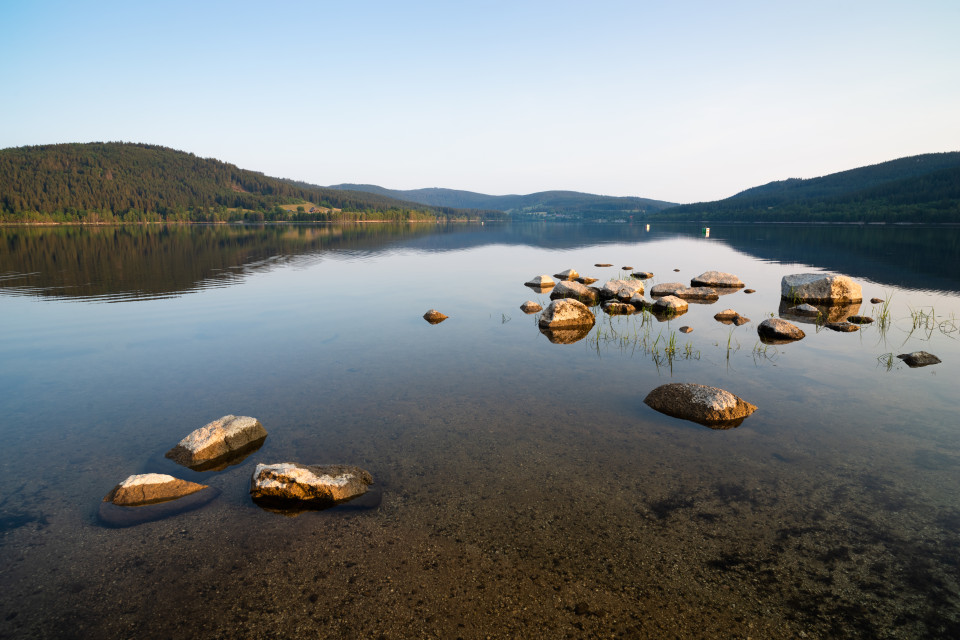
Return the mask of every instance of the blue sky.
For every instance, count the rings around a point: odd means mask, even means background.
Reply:
[[[737,2],[279,2],[59,2],[4,0],[0,3],[0,146],[115,140],[160,144],[273,175],[323,184],[362,182],[403,189],[438,186],[498,194],[567,189],[612,195],[635,195],[678,202],[718,199],[775,179],[816,176],[919,153],[960,150],[960,3],[955,0],[900,2],[873,1]]]

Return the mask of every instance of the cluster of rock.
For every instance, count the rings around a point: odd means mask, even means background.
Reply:
[[[273,464],[258,464],[250,481],[250,496],[258,504],[264,501],[271,510],[283,509],[289,515],[312,509],[326,508],[362,496],[373,482],[372,476],[363,469],[343,465],[313,466],[285,462]],[[124,527],[160,519],[201,507],[218,496],[220,491],[210,486],[184,480],[167,474],[148,473],[130,476],[114,487],[103,499],[98,514],[101,522],[107,526]],[[261,447],[268,434],[259,421],[252,417],[227,415],[192,431],[166,454],[167,458],[196,472],[221,470],[239,463]]]

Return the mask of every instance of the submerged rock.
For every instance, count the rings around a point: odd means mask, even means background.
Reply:
[[[522,304],[520,308],[523,312],[527,314],[531,314],[536,313],[542,310],[542,306],[537,302],[528,300]]]
[[[571,268],[554,275],[554,277],[558,278],[561,280],[567,280],[565,281],[576,280],[580,274],[575,270]]]
[[[861,325],[874,323],[874,319],[872,317],[857,315],[852,315],[847,318],[848,322]]]
[[[619,279],[606,282],[600,289],[601,298],[606,299],[610,299],[615,298],[624,301],[628,300],[635,295],[644,293],[644,286],[642,282],[638,280],[625,280]]]
[[[742,325],[750,322],[750,319],[746,317],[741,315],[737,315],[732,321],[733,324],[737,326],[742,326]]]
[[[550,292],[550,298],[555,300],[565,298],[575,299],[581,302],[593,305],[597,304],[600,299],[600,294],[598,289],[586,286],[575,281],[562,281]]]
[[[431,324],[437,324],[444,321],[444,320],[448,319],[448,316],[434,309],[430,309],[424,314],[423,318]]]
[[[677,291],[687,288],[683,283],[675,282],[669,283],[661,283],[654,286],[650,289],[650,296],[655,297],[673,295]]]
[[[721,311],[714,315],[715,320],[722,321],[731,321],[740,315],[734,310],[732,309],[726,309]]]
[[[614,266],[610,263],[599,263],[595,264],[595,267],[610,267]]]
[[[122,506],[139,506],[175,500],[207,488],[209,486],[178,479],[170,475],[154,473],[132,475],[116,486],[104,497],[103,501]]]
[[[768,344],[775,344],[796,341],[805,337],[805,333],[797,326],[785,320],[778,318],[770,318],[765,320],[758,325],[758,331],[761,341]]]
[[[650,407],[664,414],[698,423],[716,429],[726,429],[739,426],[746,417],[756,411],[758,407],[725,390],[698,384],[682,383],[670,383],[658,387],[649,393],[643,401]]]
[[[853,332],[858,331],[860,327],[858,325],[848,322],[831,322],[824,325],[829,329],[839,332]]]
[[[525,283],[525,286],[539,288],[547,288],[555,286],[556,282],[548,275],[543,274],[536,277]]]
[[[747,294],[752,294],[756,292],[756,290],[754,289],[744,289],[744,293]]]
[[[594,315],[587,306],[577,300],[569,298],[563,298],[552,301],[544,311],[539,320],[539,327],[544,328],[558,329],[585,326],[589,328],[593,326],[596,320]]]
[[[239,462],[262,445],[268,433],[258,420],[252,417],[227,415],[193,431],[164,455],[177,463],[198,471],[220,468]]]
[[[697,276],[691,280],[691,287],[698,287],[729,288],[741,288],[745,286],[743,282],[736,276],[729,273],[714,271],[708,271]]]
[[[862,301],[862,287],[846,276],[838,275],[834,276],[815,274],[795,274],[782,277],[781,285],[781,295],[783,299],[807,302],[842,303],[858,303]]]
[[[602,304],[603,311],[609,315],[630,315],[636,313],[637,309],[634,305],[628,303],[616,301],[608,301]]]
[[[353,499],[366,493],[369,485],[373,484],[373,479],[370,473],[358,467],[345,465],[306,465],[290,462],[271,464],[258,464],[251,477],[250,496],[259,503],[280,505],[295,503],[317,509],[322,509]]]
[[[918,351],[907,354],[899,354],[897,357],[905,362],[909,367],[914,368],[937,364],[943,362],[936,356],[924,351]]]
[[[674,296],[664,296],[655,301],[652,307],[653,313],[663,316],[673,316],[685,314],[689,307],[686,301]]]
[[[106,527],[117,528],[129,527],[148,522],[160,520],[203,507],[221,494],[220,489],[200,485],[202,489],[175,499],[133,506],[127,506],[119,505],[105,499],[100,504],[97,515],[98,522]]]
[[[632,270],[635,267],[629,266],[623,266],[622,265],[621,270],[628,271]]]

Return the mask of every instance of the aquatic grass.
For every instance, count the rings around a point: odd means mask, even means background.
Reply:
[[[893,367],[896,362],[894,354],[892,352],[888,352],[877,357],[878,366],[883,367],[887,371],[891,371]]]

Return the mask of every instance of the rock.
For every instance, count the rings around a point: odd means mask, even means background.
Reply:
[[[719,294],[715,289],[707,287],[683,287],[673,292],[672,295],[681,298],[691,300],[719,300]]]
[[[603,311],[609,315],[630,315],[637,312],[636,307],[628,303],[616,301],[608,301],[602,304]]]
[[[875,298],[871,298],[870,302],[873,304],[881,304],[885,302],[885,300],[881,298],[873,297]]]
[[[313,508],[322,509],[350,500],[366,493],[369,485],[373,484],[373,479],[370,473],[358,467],[343,465],[305,465],[289,462],[272,464],[258,464],[253,472],[250,485],[250,496],[259,503],[274,504],[295,503]]]
[[[816,307],[806,303],[805,303],[788,308],[787,312],[793,315],[812,317],[815,317],[821,315],[821,311]]]
[[[698,287],[729,288],[741,288],[745,286],[743,282],[735,275],[727,273],[715,271],[709,271],[701,274],[691,280],[691,287]]]
[[[639,311],[652,307],[652,303],[644,299],[643,294],[636,294],[630,298],[629,303],[631,304]]]
[[[739,315],[733,319],[732,323],[737,326],[741,326],[746,323],[750,322],[750,319],[741,315]]]
[[[525,283],[526,286],[533,287],[544,288],[553,287],[556,283],[550,276],[544,274],[536,277]]]
[[[554,277],[558,278],[561,280],[567,281],[576,280],[580,274],[575,270],[571,268],[554,275]]]
[[[721,321],[725,320],[731,321],[740,315],[732,309],[726,309],[714,315],[715,320]]]
[[[444,321],[448,316],[434,309],[430,309],[424,314],[423,318],[431,324],[437,324]]]
[[[756,292],[756,290],[754,289],[744,289],[744,293],[747,294],[752,294]]]
[[[674,272],[678,272],[681,270],[678,268],[673,269]]]
[[[629,271],[633,269],[635,267],[629,266],[622,266],[621,269],[625,271]]]
[[[614,266],[610,263],[599,263],[595,264],[595,267],[610,267]]]
[[[644,293],[644,286],[642,282],[638,280],[624,280],[612,280],[605,283],[600,289],[600,296],[604,299],[610,299],[615,298],[623,301],[627,301],[635,295]]]
[[[688,308],[688,303],[680,298],[673,296],[664,296],[655,301],[651,309],[655,314],[667,316],[681,315],[687,312]]]
[[[578,282],[585,285],[589,285],[595,283],[599,279],[595,278],[586,276],[581,276],[576,279],[577,283]]]
[[[522,304],[520,308],[523,312],[527,314],[531,314],[536,313],[542,310],[542,306],[538,303],[533,301],[528,300]]]
[[[794,341],[799,340],[805,337],[805,333],[797,326],[785,320],[778,318],[769,318],[760,323],[758,327],[758,333],[762,341],[768,344],[774,344]]]
[[[177,463],[195,470],[206,470],[238,463],[262,445],[268,434],[259,421],[252,417],[227,415],[193,431],[164,455]]]
[[[861,325],[874,323],[874,319],[872,317],[857,315],[852,315],[847,318],[848,322]]]
[[[723,389],[696,384],[684,383],[670,383],[658,387],[649,393],[644,401],[648,406],[664,414],[698,423],[716,429],[726,429],[739,426],[745,418],[757,410],[756,406]]]
[[[562,328],[554,329],[542,326],[539,327],[540,332],[547,337],[550,342],[556,344],[571,344],[581,340],[589,334],[593,325],[585,325],[585,326]]]
[[[153,473],[132,475],[116,486],[104,497],[103,501],[122,506],[140,506],[174,500],[208,488],[208,486],[178,479],[170,475]]]
[[[669,283],[661,283],[654,286],[650,289],[650,296],[655,297],[673,295],[675,291],[687,288],[683,283],[675,282]]]
[[[654,274],[650,272],[636,271],[631,274],[632,277],[639,279],[644,280],[652,278]]]
[[[781,295],[783,299],[807,302],[844,303],[858,303],[862,301],[862,288],[848,277],[844,276],[831,276],[820,274],[794,274],[783,277],[781,283]]]
[[[693,330],[691,327],[687,326],[683,326],[678,330],[682,333],[686,334],[692,332]]]
[[[557,299],[570,298],[578,300],[587,304],[594,305],[598,303],[600,299],[599,289],[588,287],[575,281],[562,281],[550,292],[550,298],[555,300]]]
[[[848,322],[830,322],[825,325],[828,329],[839,332],[854,332],[859,330],[859,326],[855,324]]]
[[[591,327],[595,322],[595,316],[587,306],[575,299],[564,298],[552,301],[545,310],[539,320],[539,326],[554,329],[577,327]]]
[[[906,354],[899,354],[897,357],[905,362],[909,367],[914,368],[937,364],[943,362],[936,356],[924,351],[919,351]]]
[[[176,499],[135,506],[121,506],[105,499],[100,504],[97,515],[98,521],[106,527],[118,528],[127,527],[168,518],[186,512],[197,509],[207,504],[220,495],[220,490],[213,487],[206,487]]]

